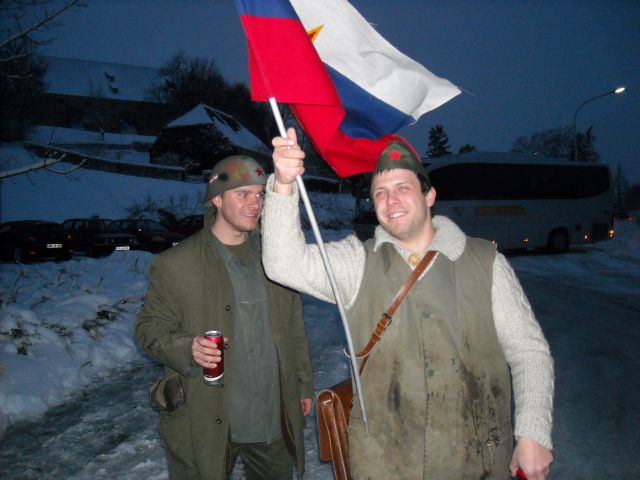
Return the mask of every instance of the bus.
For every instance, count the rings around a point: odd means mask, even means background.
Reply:
[[[448,216],[468,235],[487,239],[495,243],[500,250],[545,248],[554,252],[566,251],[572,246],[589,244],[613,237],[613,210],[614,198],[610,169],[607,164],[592,162],[573,162],[562,159],[540,157],[535,155],[491,152],[472,152],[464,154],[428,159],[425,165],[437,194],[432,214]],[[368,191],[363,180],[356,196],[356,214],[353,227],[360,238],[371,236],[376,222]]]

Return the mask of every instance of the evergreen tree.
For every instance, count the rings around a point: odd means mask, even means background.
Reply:
[[[614,209],[618,211],[627,210],[626,201],[629,191],[629,185],[623,170],[621,166],[618,164],[615,174],[614,179]]]
[[[596,138],[593,132],[593,125],[584,133],[578,132],[577,133],[574,141],[577,148],[577,155],[574,156],[577,161],[588,162],[594,162],[599,160],[599,153],[595,150],[594,145]]]
[[[461,154],[463,154],[477,151],[477,147],[475,145],[469,144],[465,144],[460,148],[458,153]]]
[[[451,154],[448,136],[444,130],[442,125],[438,124],[431,128],[429,132],[429,139],[427,152],[427,157],[434,158]]]

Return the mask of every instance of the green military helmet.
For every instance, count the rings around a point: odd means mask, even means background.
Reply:
[[[205,206],[212,207],[211,199],[221,194],[225,191],[248,185],[266,185],[267,177],[265,170],[255,159],[244,155],[233,155],[225,158],[215,165],[207,181],[207,186],[204,199]]]

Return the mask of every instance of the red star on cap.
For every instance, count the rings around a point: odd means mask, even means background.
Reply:
[[[264,170],[260,168],[256,168],[255,172],[258,177],[260,177],[264,175]]]
[[[401,159],[401,155],[398,151],[394,149],[392,152],[390,152],[389,156],[391,160],[396,161]]]

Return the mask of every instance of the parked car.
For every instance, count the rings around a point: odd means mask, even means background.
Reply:
[[[613,218],[615,222],[622,221],[632,221],[633,219],[632,215],[627,211],[622,209],[616,208],[615,207],[613,215]]]
[[[302,178],[305,186],[305,189],[310,192],[331,193],[342,193],[343,185],[340,179],[314,175],[305,174]]]
[[[378,224],[375,208],[369,194],[371,179],[371,173],[366,173],[353,176],[348,178],[351,189],[351,193],[355,198],[355,212],[351,222],[356,235],[362,242],[374,236],[375,229]]]
[[[362,241],[364,241],[374,236],[376,226],[378,225],[378,221],[373,203],[371,199],[366,197],[362,198],[359,198],[356,208],[356,212],[351,221],[356,236]]]
[[[177,222],[170,230],[174,232],[178,233],[186,237],[202,229],[204,224],[204,214],[195,214],[186,216]]]
[[[0,224],[0,257],[5,260],[12,260],[19,263],[26,263],[38,259],[53,258],[59,260],[67,260],[72,257],[73,251],[64,231],[58,223],[40,220],[23,220],[21,221],[11,221]]]
[[[113,225],[117,230],[129,233],[136,236],[140,249],[156,253],[160,252],[178,244],[184,237],[183,235],[170,231],[159,222],[147,219],[119,219],[113,221]]]
[[[72,247],[76,252],[81,252],[91,257],[108,256],[116,250],[129,250],[136,249],[138,245],[135,235],[116,230],[112,225],[110,220],[97,217],[89,218],[73,218],[65,220],[62,224],[63,229],[68,233]]]

